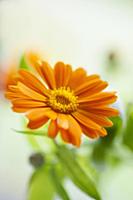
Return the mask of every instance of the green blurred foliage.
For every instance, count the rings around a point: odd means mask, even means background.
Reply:
[[[22,55],[21,60],[20,58],[19,69],[22,69],[29,70],[30,68],[27,63],[25,59],[25,55]]]
[[[60,175],[59,175],[54,167],[51,167],[51,171],[50,169],[51,174],[51,178],[58,194],[61,198],[63,200],[70,200],[70,198],[67,193],[61,181]]]
[[[123,144],[127,146],[132,152],[133,150],[133,104],[129,104],[127,110],[127,119],[126,126],[124,130],[123,137]]]
[[[111,119],[113,123],[113,126],[108,128],[107,129],[108,134],[107,136],[103,138],[99,138],[97,142],[94,145],[92,152],[92,157],[93,161],[97,163],[97,164],[99,163],[104,164],[105,161],[107,156],[108,156],[108,153],[113,146],[115,140],[118,136],[120,132],[121,134],[122,126],[122,118],[120,117],[115,117]]]
[[[50,178],[49,179],[49,175],[48,171],[49,169],[44,166],[40,168],[34,172],[31,178],[29,186],[28,195],[28,200],[42,200],[46,199],[48,200],[52,200],[55,194],[55,190]]]
[[[63,200],[70,200],[70,199],[63,185],[64,183],[64,175],[63,170],[57,162],[53,161],[53,159],[49,160],[48,158],[49,154],[48,156],[44,155],[44,157],[41,153],[41,156],[43,156],[45,160],[45,162],[41,162],[41,166],[40,163],[40,158],[38,164],[38,159],[34,159],[34,163],[32,162],[30,162],[36,170],[35,171],[32,176],[29,183],[28,198],[28,200],[45,200],[43,199],[52,200],[56,194],[57,195]],[[33,154],[32,157],[35,156],[33,157],[40,155],[40,153],[35,153],[37,154]],[[30,161],[31,161],[31,155],[30,157]]]
[[[96,199],[96,200],[100,200],[101,198],[99,193],[98,192],[97,187],[94,181],[93,180],[91,175],[91,171],[86,174],[86,173],[83,168],[82,169],[79,163],[76,159],[76,155],[70,150],[63,146],[58,146],[57,144],[57,154],[58,158],[62,164],[67,173],[67,174],[72,181],[73,181],[76,186],[88,195]],[[88,176],[89,173],[90,176]]]
[[[110,53],[109,51],[106,57],[105,63],[106,65],[106,70],[108,74],[110,71],[111,74],[115,72],[116,74],[117,70],[118,72],[121,65],[120,60],[118,53],[119,52],[114,51],[110,51]]]
[[[47,200],[52,200],[54,194],[58,194],[63,200],[69,200],[70,198],[67,193],[64,187],[64,180],[69,178],[77,187],[89,196],[90,196],[97,200],[100,200],[101,198],[97,188],[98,186],[96,182],[99,178],[94,168],[90,163],[93,161],[97,163],[104,165],[106,158],[113,147],[114,150],[114,143],[122,129],[122,117],[115,117],[111,119],[115,125],[107,129],[108,135],[105,137],[100,139],[96,142],[91,145],[92,151],[91,160],[87,163],[87,154],[83,156],[77,154],[77,149],[70,149],[57,143],[53,141],[52,144],[54,147],[52,151],[47,154],[45,163],[43,168],[37,170],[34,174],[36,174],[36,179],[32,178],[30,183],[29,194],[33,199],[34,193],[41,192],[39,189],[30,189],[36,187],[36,182],[40,181],[46,181],[51,185],[53,193],[51,196],[47,196]],[[36,136],[47,136],[47,130],[48,126],[46,126],[41,129],[33,131],[27,129],[24,131],[17,131],[18,133],[27,134],[28,140],[33,148],[34,149],[41,149],[36,139]],[[45,173],[44,178],[42,175],[43,180],[40,177],[40,173]],[[42,192],[42,196],[47,195],[45,190]],[[32,200],[31,198],[27,200]],[[38,198],[41,198],[40,195]],[[89,145],[88,148],[89,151]],[[44,144],[45,146],[45,141]]]

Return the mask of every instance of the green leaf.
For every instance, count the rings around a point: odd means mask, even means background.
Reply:
[[[39,136],[47,137],[47,131],[46,130],[42,131],[44,130],[33,131],[25,130],[26,131],[22,130],[18,130],[12,129],[14,131],[18,133],[23,134],[27,136],[27,140],[34,150],[41,150],[41,147],[39,143],[38,144],[38,140],[37,140]],[[38,137],[36,137],[37,135]]]
[[[44,168],[40,168],[36,171],[34,173],[31,178],[28,192],[28,200],[53,200],[54,194],[55,194],[55,190],[52,183],[51,182],[51,177],[49,175],[49,171],[43,167]]]
[[[92,153],[92,158],[95,162],[101,164],[99,163],[103,164],[103,160],[104,162],[108,154],[109,149],[111,148],[115,139],[121,131],[122,129],[122,121],[121,117],[115,117],[111,119],[113,123],[113,126],[108,128],[107,127],[107,131],[108,135],[106,137],[100,138],[98,140],[94,145],[94,147]]]
[[[106,128],[108,135],[106,137],[102,138],[101,139],[103,143],[103,144],[107,146],[107,148],[111,145],[112,145],[113,142],[116,136],[118,136],[118,135],[120,132],[122,128],[123,122],[121,117],[119,116],[117,117],[115,117],[111,118],[112,123],[113,121],[113,126],[108,128]]]
[[[67,173],[76,186],[79,188],[89,196],[90,196],[96,199],[96,200],[100,200],[101,199],[96,187],[96,186],[93,180],[92,181],[91,172],[89,177],[83,169],[79,164],[76,159],[74,155],[71,150],[69,150],[62,146],[58,146],[57,144],[57,155],[60,162],[61,160],[61,162],[63,166],[65,170],[66,168]]]
[[[131,150],[133,151],[133,106],[131,105],[128,110],[127,118],[127,122],[126,127],[124,130],[123,143],[125,145]]]
[[[27,131],[13,129],[12,130],[18,133],[31,135],[38,136],[47,136],[47,132],[45,130],[43,131],[31,131],[25,130]]]
[[[70,199],[63,185],[62,185],[60,177],[58,176],[56,171],[55,168],[52,167],[51,172],[51,180],[52,180],[54,185],[57,192],[61,198],[63,200],[70,200]]]
[[[25,55],[23,55],[20,60],[19,68],[22,69],[26,69],[26,70],[30,69],[30,65],[29,67],[28,64],[27,64],[25,59]]]

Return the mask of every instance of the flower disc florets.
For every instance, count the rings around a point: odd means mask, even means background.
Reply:
[[[52,90],[51,89],[51,94],[48,100],[48,102],[47,102],[50,107],[54,110],[61,113],[67,113],[69,114],[77,110],[78,104],[77,100],[77,96],[75,96],[73,91],[71,91],[69,87],[60,87],[60,88]]]

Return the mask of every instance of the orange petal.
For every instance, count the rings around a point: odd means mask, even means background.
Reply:
[[[27,53],[26,52],[25,57],[26,59],[29,64],[30,65],[34,67],[39,65],[37,64],[41,62],[42,62],[41,56],[37,53],[35,52],[31,51]]]
[[[96,79],[100,79],[100,76],[96,74],[92,74],[92,75],[87,76],[86,80],[88,81]]]
[[[55,138],[58,132],[58,128],[57,125],[56,120],[51,120],[51,121],[48,128],[48,136],[52,138]]]
[[[27,98],[27,96],[23,94],[22,95],[19,91],[19,93],[9,92],[8,91],[5,93],[5,97],[8,99],[13,100],[17,99],[21,98],[19,99],[23,98]]]
[[[52,89],[56,88],[56,85],[54,75],[53,70],[50,65],[46,62],[43,61],[39,66],[36,66],[36,69],[38,73],[39,73],[41,77],[45,82],[50,89]]]
[[[98,131],[96,131],[92,129],[89,129],[86,125],[85,127],[82,123],[81,127],[84,134],[88,137],[93,138],[97,138],[99,136],[97,132]]]
[[[20,82],[18,82],[17,86],[19,89],[23,94],[28,96],[35,100],[41,101],[45,101],[46,99],[47,98],[43,95],[31,89],[22,83]]]
[[[47,105],[43,102],[37,101],[26,99],[16,99],[18,100],[13,100],[12,102],[14,106],[19,107],[34,108],[40,107],[44,107]]]
[[[75,113],[72,113],[73,117],[78,121],[80,122],[78,123],[84,124],[82,125],[86,126],[91,129],[97,130],[101,129],[101,127],[90,119],[81,113],[77,112],[73,112]]]
[[[8,89],[9,92],[20,93],[19,89],[18,89],[17,85],[10,85],[9,84]]]
[[[68,130],[67,129],[69,128],[69,124],[68,120],[67,115],[63,114],[58,114],[57,120],[57,124],[60,128]]]
[[[79,123],[89,128],[90,129],[92,129],[98,132],[99,135],[103,136],[107,135],[107,133],[105,129],[101,126],[96,123],[81,113],[77,112],[75,112],[72,114],[77,120],[78,122],[79,120]]]
[[[72,68],[71,65],[67,64],[66,66],[65,64],[65,71],[64,84],[63,82],[64,86],[67,86],[71,77],[72,72]]]
[[[28,87],[36,91],[37,92],[47,96],[49,96],[49,92],[48,91],[44,85],[45,84],[42,84],[40,80],[36,78],[33,74],[25,70],[19,70],[20,77],[20,81],[23,83]]]
[[[114,116],[118,116],[119,115],[119,111],[117,109],[109,107],[104,107],[100,106],[102,107],[96,107],[88,108],[90,107],[87,108],[86,106],[85,110],[89,111],[88,112],[97,114],[97,115],[109,117]]]
[[[78,102],[80,105],[80,107],[85,107],[83,108],[88,107],[92,107],[90,108],[94,107],[98,107],[108,105],[114,103],[116,101],[117,97],[115,94],[115,92],[102,92],[95,95],[89,97],[91,98],[86,98],[78,100]]]
[[[79,68],[77,69],[73,72],[72,73],[71,77],[68,84],[69,85],[71,89],[74,89],[78,87],[76,86],[83,84],[86,80],[87,74],[86,76],[86,72],[83,68]]]
[[[56,64],[54,68],[54,72],[56,83],[56,87],[58,88],[62,86],[63,86],[63,81],[65,73],[65,64],[63,62],[60,62],[56,63]]]
[[[103,82],[99,79],[93,79],[95,80],[91,80],[87,81],[80,85],[78,83],[79,86],[75,89],[75,93],[77,96],[83,93],[93,89],[93,88],[98,86],[98,85],[102,83]]]
[[[103,137],[107,135],[107,132],[105,128],[101,127],[101,129],[96,132],[100,135],[99,136]]]
[[[56,83],[56,87],[58,88],[62,86],[67,86],[68,83],[72,72],[72,69],[70,65],[66,65],[62,62],[58,62],[58,64],[57,62],[54,68],[54,72]]]
[[[13,111],[18,112],[23,112],[21,113],[26,112],[27,112],[27,111],[32,109],[35,108],[43,108],[47,106],[44,102],[33,101],[33,100],[18,98],[20,99],[16,99],[12,101],[13,106],[12,110],[13,108]]]
[[[49,108],[37,108],[30,110],[26,115],[29,119],[30,120],[35,120],[44,116],[49,118],[53,120],[55,120],[57,118],[57,114],[52,110]]]
[[[24,99],[29,98],[28,96],[23,94],[16,85],[9,85],[7,91],[6,93],[5,91],[5,97],[11,100],[18,99],[19,98],[23,98],[21,99],[26,98]]]
[[[62,129],[60,130],[61,132],[61,136],[64,141],[68,143],[71,143],[71,140],[69,132],[66,130]]]
[[[27,112],[29,109],[20,107],[13,106],[12,109],[14,112],[23,113]]]
[[[89,137],[92,138],[98,138],[99,136],[103,137],[107,135],[107,133],[106,128],[105,130],[102,126],[99,130],[94,130],[82,124],[80,124],[81,127],[84,134]]]
[[[87,98],[88,97],[89,99],[90,95],[92,95],[98,93],[105,89],[108,85],[108,83],[104,81],[100,81],[102,82],[97,85],[93,85],[95,86],[89,89],[84,91],[78,95],[78,98],[81,99],[86,97]]]
[[[74,118],[70,115],[68,115],[69,125],[69,131],[68,129],[69,136],[71,140],[71,142],[72,144],[77,146],[78,148],[80,146],[81,142],[81,137],[82,131],[79,125]]]
[[[43,116],[35,120],[30,120],[27,126],[28,126],[28,128],[32,129],[36,129],[41,127],[42,126],[46,123],[48,123],[46,122],[50,119],[47,117]]]
[[[78,110],[78,112],[79,112],[86,116],[90,119],[95,122],[99,125],[105,127],[111,127],[113,124],[111,120],[110,120],[106,117],[100,116],[96,114],[88,112],[89,111],[83,110]]]

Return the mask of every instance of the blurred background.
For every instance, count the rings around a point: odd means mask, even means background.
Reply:
[[[124,113],[125,107],[133,101],[133,0],[93,0],[48,0],[0,0],[0,66],[1,78],[0,83],[2,89],[2,80],[11,63],[18,57],[26,51],[33,50],[40,52],[46,60],[53,64],[59,60],[71,64],[75,68],[81,66],[85,68],[90,73],[100,73],[103,79],[109,81],[112,89],[118,91],[119,99],[118,103],[122,113]],[[19,116],[11,111],[10,106],[4,98],[1,89],[0,102],[0,150],[1,154],[0,169],[0,200],[26,200],[27,186],[32,170],[32,168],[27,159],[31,154],[33,150],[29,146],[24,136],[14,132],[11,128],[16,128],[20,129],[20,123]],[[124,157],[124,161],[118,166],[109,167],[104,171],[103,167],[100,185],[100,189],[104,200],[133,200],[133,192],[132,188],[133,182],[133,172],[132,149],[132,144],[123,148],[120,154]],[[66,186],[73,200],[86,200],[90,199],[80,191],[71,183],[67,181]],[[130,131],[132,135],[133,130]],[[59,199],[57,196],[55,199]]]

